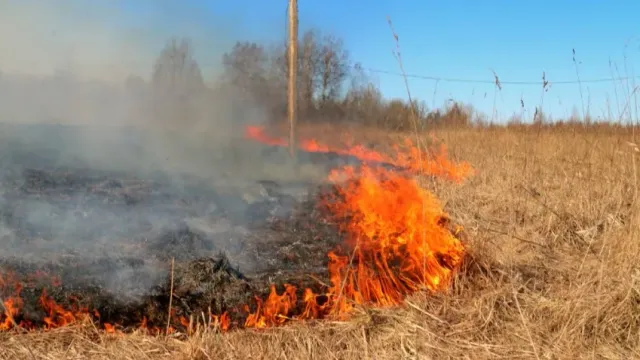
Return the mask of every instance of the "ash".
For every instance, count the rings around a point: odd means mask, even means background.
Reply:
[[[70,127],[39,126],[12,128],[13,138],[4,140],[0,147],[0,266],[24,273],[40,269],[61,277],[66,291],[94,288],[123,300],[147,296],[166,283],[168,265],[173,258],[184,269],[205,259],[224,258],[225,270],[244,282],[246,275],[264,278],[285,277],[289,274],[325,270],[326,251],[339,240],[328,224],[323,224],[314,207],[315,185],[297,179],[282,181],[257,177],[231,181],[216,173],[215,167],[197,174],[164,170],[158,167],[140,165],[136,170],[95,166],[92,159],[64,150],[73,139]],[[135,157],[141,150],[136,148],[136,135],[118,136],[118,142],[107,148],[115,157]],[[261,149],[262,163],[266,152],[273,159],[277,149]],[[317,154],[312,156],[314,164],[321,162]]]

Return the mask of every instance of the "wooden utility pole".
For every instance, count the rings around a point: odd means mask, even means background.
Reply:
[[[288,109],[289,131],[289,150],[291,157],[295,158],[296,149],[295,132],[297,112],[297,73],[298,63],[297,59],[298,35],[298,15],[297,0],[289,0],[289,24],[288,29],[289,35],[288,58],[288,71]]]

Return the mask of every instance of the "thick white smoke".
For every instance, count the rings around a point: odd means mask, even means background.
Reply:
[[[199,231],[206,240],[173,239],[175,244],[211,250],[200,257],[219,251],[230,252],[248,270],[252,265],[243,253],[240,237],[243,219],[251,205],[250,197],[265,196],[256,181],[266,179],[298,180],[298,174],[286,162],[270,166],[257,145],[242,143],[242,124],[265,122],[269,116],[266,111],[245,99],[239,100],[232,89],[217,89],[214,81],[219,72],[218,61],[237,39],[232,24],[186,2],[118,1],[87,1],[73,0],[57,2],[8,0],[0,3],[0,52],[0,253],[0,260],[12,259],[23,262],[58,261],[60,257],[74,256],[80,260],[110,258],[117,266],[107,269],[98,266],[93,270],[112,291],[130,294],[157,281],[161,260],[147,254],[148,244],[172,231],[178,235],[185,226]],[[159,101],[152,80],[156,60],[169,39],[174,36],[187,38],[206,87],[182,97],[177,102]],[[143,264],[134,266],[120,259],[133,257],[143,260]],[[203,240],[205,244],[188,244]]]

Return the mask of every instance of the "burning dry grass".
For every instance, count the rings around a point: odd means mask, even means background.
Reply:
[[[467,358],[471,359],[520,358],[563,359],[586,358],[624,359],[640,357],[640,267],[636,264],[639,257],[640,206],[637,202],[637,156],[626,135],[571,134],[544,131],[527,133],[496,129],[492,130],[464,130],[438,133],[453,156],[470,162],[478,172],[468,183],[454,186],[436,181],[427,184],[440,199],[449,213],[464,226],[469,236],[467,250],[471,255],[448,294],[414,294],[400,308],[376,310],[361,307],[349,321],[290,322],[288,326],[268,330],[219,333],[210,330],[198,331],[187,339],[174,337],[151,337],[139,333],[116,335],[98,331],[90,324],[29,334],[0,333],[0,355],[4,358],[94,358],[125,359],[142,358],[201,359],[218,358],[241,359],[253,358],[330,359]]]

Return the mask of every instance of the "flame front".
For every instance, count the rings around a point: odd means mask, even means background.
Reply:
[[[320,143],[312,139],[302,139],[298,147],[306,152],[319,153],[332,153],[340,155],[346,155],[355,157],[362,161],[377,164],[385,163],[406,169],[410,173],[419,173],[441,177],[458,183],[475,173],[473,169],[467,162],[454,163],[449,159],[447,150],[444,145],[439,146],[430,156],[426,156],[416,144],[407,138],[401,146],[394,145],[392,155],[381,153],[367,148],[361,145],[348,145],[335,148]],[[245,131],[245,137],[250,140],[262,143],[266,145],[284,147],[289,145],[286,140],[269,136],[261,126],[246,126]]]
[[[348,302],[360,304],[366,303],[381,306],[397,305],[409,294],[420,289],[441,290],[449,285],[453,272],[461,261],[464,249],[461,243],[442,223],[446,216],[438,200],[429,192],[420,187],[416,180],[403,177],[385,169],[364,167],[359,172],[350,167],[341,171],[350,179],[327,204],[342,225],[346,236],[346,245],[351,254],[330,253],[329,271],[333,286],[332,290],[336,303],[336,311],[340,313],[350,308]]]
[[[309,152],[329,152],[357,157],[365,163],[358,168],[349,166],[331,171],[329,178],[336,186],[336,192],[322,201],[321,205],[328,209],[345,235],[345,245],[330,252],[328,269],[331,285],[322,298],[327,300],[320,305],[318,301],[320,296],[305,288],[303,296],[304,308],[297,319],[314,319],[330,316],[344,318],[358,303],[373,306],[391,306],[400,304],[406,296],[418,290],[440,291],[447,288],[463,257],[464,247],[446,226],[448,216],[443,210],[439,201],[432,193],[421,187],[412,175],[419,173],[433,175],[459,183],[474,172],[468,163],[455,164],[448,159],[446,148],[442,146],[431,156],[426,156],[408,139],[402,148],[396,147],[394,156],[385,155],[360,146],[351,146],[335,149],[312,140],[302,140],[299,148]],[[278,325],[288,318],[296,300],[294,289],[288,284],[285,292],[280,296],[273,286],[267,301],[258,300],[258,309],[247,318],[246,327],[262,327]],[[246,138],[274,146],[288,146],[286,141],[268,136],[261,127],[246,127]],[[385,163],[401,167],[404,171],[393,171],[379,164]]]
[[[419,290],[442,291],[447,289],[462,260],[465,248],[447,226],[448,216],[435,196],[421,186],[413,175],[425,174],[459,182],[475,172],[468,163],[451,163],[444,146],[426,156],[410,140],[396,149],[392,157],[360,146],[351,146],[335,149],[312,140],[302,140],[299,147],[307,152],[328,152],[358,157],[364,164],[358,167],[349,166],[333,170],[327,179],[335,185],[335,191],[321,199],[318,205],[327,211],[344,236],[344,243],[327,254],[329,258],[328,269],[330,284],[321,294],[308,289],[298,291],[295,285],[285,284],[281,294],[275,285],[271,285],[269,294],[264,298],[257,297],[254,312],[245,306],[246,320],[237,326],[249,328],[265,328],[282,325],[290,320],[320,319],[328,317],[345,318],[358,305],[385,307],[398,305],[410,294]],[[0,331],[14,328],[35,329],[34,325],[20,317],[24,304],[21,294],[24,284],[15,280],[11,274],[0,275],[0,323]],[[58,304],[43,290],[38,302],[45,314],[42,320],[46,329],[77,323],[89,318],[100,319],[100,313],[75,305],[68,309]],[[173,310],[169,314],[171,322],[162,328],[149,326],[146,316],[140,320],[139,328],[154,334],[171,333],[180,325],[189,334],[194,330],[194,319],[176,315]],[[287,141],[266,135],[262,127],[246,127],[246,138],[273,146],[287,146]],[[227,312],[217,315],[209,314],[207,326],[226,331],[233,325]],[[106,333],[120,333],[118,324],[102,323]],[[48,277],[52,286],[60,286],[60,279],[36,272],[35,278]],[[394,165],[397,169],[391,170],[381,163]]]

